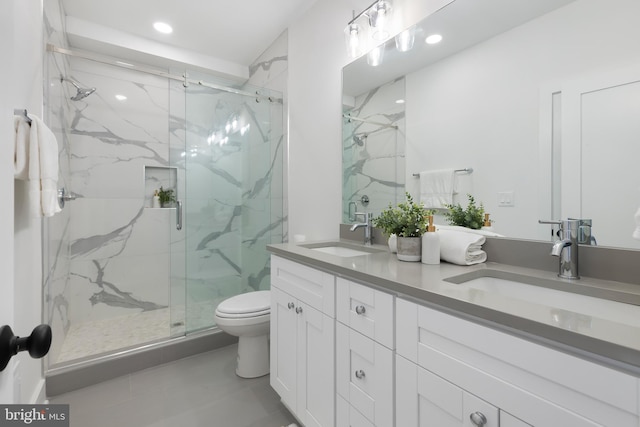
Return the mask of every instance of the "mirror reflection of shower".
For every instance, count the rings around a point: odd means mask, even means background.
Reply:
[[[78,101],[83,99],[87,97],[97,90],[95,87],[91,88],[85,88],[81,87],[78,83],[71,79],[67,78],[61,77],[61,82],[66,81],[70,83],[75,87],[77,91],[76,95],[69,98],[74,101]]]

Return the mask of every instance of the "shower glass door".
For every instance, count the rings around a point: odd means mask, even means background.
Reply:
[[[204,85],[190,84],[184,89],[184,120],[172,121],[185,129],[171,129],[171,159],[178,171],[178,197],[182,203],[182,229],[172,233],[172,270],[185,273],[184,278],[172,274],[172,317],[179,319],[184,309],[185,332],[190,333],[215,326],[214,316],[217,305],[227,297],[254,290],[269,289],[269,259],[266,244],[282,241],[283,210],[282,205],[282,143],[283,139],[281,95],[245,85],[240,90],[245,93],[261,93],[257,97],[210,88]],[[189,72],[190,80],[211,82],[213,77]],[[183,295],[176,295],[182,288],[186,291]]]

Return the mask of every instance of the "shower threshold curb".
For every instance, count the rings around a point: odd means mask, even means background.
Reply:
[[[236,343],[238,338],[225,333],[219,329],[212,329],[191,335],[174,338],[158,343],[151,344],[138,348],[96,358],[89,361],[76,363],[71,365],[50,369],[45,375],[46,396],[51,397],[79,389],[118,377],[201,353],[221,348]]]

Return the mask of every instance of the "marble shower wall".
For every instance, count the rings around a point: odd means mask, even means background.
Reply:
[[[69,272],[70,266],[69,249],[70,209],[65,210],[43,221],[43,321],[51,326],[53,337],[52,344],[46,360],[47,366],[56,362],[70,326],[69,310],[70,306],[70,283]],[[59,145],[59,186],[69,188],[70,177],[69,172],[69,130],[72,117],[71,113],[68,88],[61,84],[60,76],[67,75],[70,66],[67,58],[62,55],[46,54],[44,60],[44,75],[45,81],[43,118],[55,135]],[[59,1],[48,1],[43,3],[43,17],[44,35],[47,42],[63,47],[67,47],[64,12]]]
[[[189,85],[185,101],[186,120],[172,120],[172,139],[184,134],[186,143],[184,152],[177,153],[179,170],[186,170],[185,222],[187,330],[202,328],[202,318],[212,318],[215,305],[224,298],[242,292],[269,288],[269,258],[265,244],[282,241],[282,197],[281,193],[282,169],[282,104],[228,93],[197,85]],[[242,87],[244,91],[280,99],[282,95],[269,89],[253,87],[247,84]],[[202,79],[192,72],[190,77]],[[202,314],[192,316],[196,311]],[[184,122],[186,129],[180,127]]]
[[[79,197],[70,205],[72,224],[70,235],[70,322],[94,321],[172,306],[172,323],[185,323],[187,331],[213,326],[213,312],[219,300],[244,291],[268,287],[268,256],[264,245],[282,240],[282,204],[272,205],[272,181],[282,182],[282,132],[279,126],[271,127],[271,121],[281,122],[282,104],[270,103],[194,85],[184,89],[180,83],[133,71],[80,60],[72,61],[72,76],[84,87],[97,87],[95,94],[76,102],[71,127],[71,188]],[[176,209],[150,209],[150,182],[157,178],[156,188],[165,183],[160,174],[145,177],[145,172],[163,169],[175,171],[174,188],[184,207],[184,227],[180,232],[175,229]],[[250,88],[252,92],[271,94],[267,89]],[[184,329],[168,330],[167,334],[183,333]],[[116,100],[116,95],[127,96],[125,101]],[[211,81],[211,76],[202,75],[199,79]]]
[[[176,210],[147,208],[151,194],[145,194],[145,166],[169,167],[169,89],[167,79],[72,57],[70,76],[82,86],[98,88],[93,94],[79,101],[73,101],[73,116],[70,128],[70,189],[79,196],[69,207],[71,217],[70,238],[70,319],[72,323],[101,320],[169,306],[170,243],[169,228]],[[116,95],[126,95],[126,100],[117,100]]]
[[[357,212],[373,212],[375,217],[391,203],[395,205],[404,200],[405,154],[405,108],[403,103],[395,103],[405,98],[405,81],[403,77],[349,100],[352,105],[344,106],[344,113],[366,121],[343,119],[343,222],[348,223],[354,222],[349,216],[349,202],[357,202]],[[362,204],[361,199],[366,195],[369,200],[368,205]],[[397,126],[396,130],[388,126]]]
[[[60,184],[76,194],[78,199],[67,204],[63,212],[45,222],[45,317],[55,332],[48,365],[57,363],[67,331],[102,324],[115,325],[115,319],[135,319],[136,313],[170,311],[165,337],[213,326],[214,306],[229,295],[269,287],[269,259],[265,245],[286,240],[286,190],[284,185],[286,142],[283,102],[266,102],[192,85],[185,90],[183,83],[60,54],[47,53],[45,59],[47,86],[45,96],[45,116],[60,144]],[[251,69],[251,80],[240,89],[283,100],[286,86],[287,40],[285,32]],[[64,11],[60,1],[45,2],[45,32],[49,43],[68,48],[64,27]],[[151,208],[152,192],[161,185],[173,187],[184,206],[183,230],[175,230],[176,210]],[[74,78],[82,87],[97,87],[96,92],[81,101],[69,101],[76,89],[60,77]],[[234,115],[240,120],[224,143],[209,139],[216,131],[222,132]],[[205,73],[196,77],[215,84],[230,85]],[[127,100],[119,101],[114,95],[125,95]],[[128,328],[132,331],[139,326],[133,322]],[[189,76],[195,78],[198,73],[189,71]],[[181,75],[185,70],[169,70]]]
[[[288,162],[287,155],[288,151],[287,116],[283,112],[288,111],[287,94],[288,62],[288,31],[284,31],[264,53],[258,57],[250,67],[250,77],[248,83],[255,87],[265,88],[278,93],[283,102],[271,104],[271,132],[273,136],[271,144],[271,155],[274,165],[274,170],[272,174],[270,187],[272,208],[272,220],[274,224],[272,231],[272,241],[276,243],[288,241],[288,194],[287,190]]]

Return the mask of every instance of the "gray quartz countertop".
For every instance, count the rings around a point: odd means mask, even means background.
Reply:
[[[396,295],[549,347],[572,354],[640,377],[640,286],[585,277],[576,281],[559,279],[555,273],[491,262],[468,266],[462,266],[442,262],[437,265],[426,265],[419,262],[402,262],[384,246],[373,246],[369,255],[342,257],[312,249],[313,245],[322,246],[331,242],[306,242],[301,245],[290,243],[268,245],[268,250],[273,254],[361,283],[367,284]],[[500,277],[525,277],[533,283],[552,283],[570,297],[575,294],[579,300],[585,295],[599,299],[584,300],[588,304],[595,304],[597,315],[592,308],[588,315],[580,307],[581,301],[571,309],[552,298],[532,300],[456,284],[461,278],[490,275]],[[629,309],[629,321],[619,322],[619,311],[610,300],[625,302],[625,309]],[[351,241],[340,241],[340,244],[358,249],[363,247]],[[615,316],[608,316],[607,311],[618,310]]]

